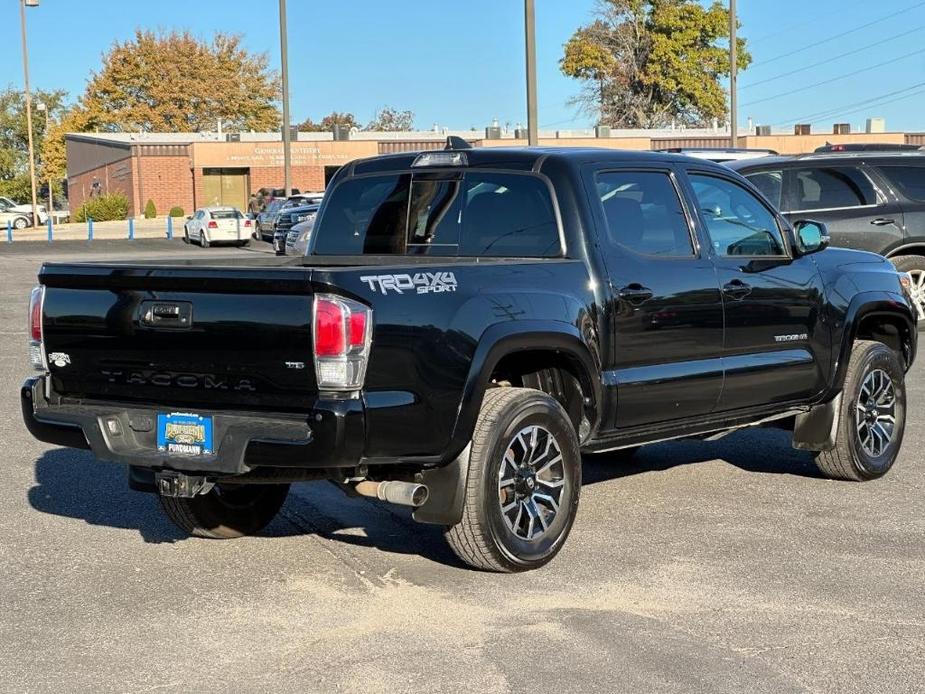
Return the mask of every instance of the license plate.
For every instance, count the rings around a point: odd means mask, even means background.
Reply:
[[[213,453],[213,429],[211,416],[202,416],[190,413],[158,413],[157,418],[157,447],[159,451],[173,454],[190,455],[208,455]]]

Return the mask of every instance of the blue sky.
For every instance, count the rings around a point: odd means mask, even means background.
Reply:
[[[332,110],[353,111],[362,122],[370,119],[377,108],[387,104],[415,111],[417,127],[481,128],[495,118],[512,124],[525,120],[522,0],[351,0],[344,2],[289,0],[290,72],[293,120],[319,118]],[[925,49],[919,39],[925,30],[925,2],[910,0],[738,0],[743,36],[749,39],[755,64],[740,76],[740,121],[752,116],[756,122],[787,126],[805,115],[823,125],[838,120],[860,125],[868,115],[885,116],[889,129],[925,129]],[[279,61],[276,0],[158,0],[154,2],[42,0],[39,8],[27,9],[32,83],[39,88],[66,88],[75,99],[111,42],[130,37],[135,28],[188,29],[205,38],[218,30],[244,34],[249,49],[268,53],[274,67]],[[557,71],[563,43],[591,14],[595,0],[536,0],[540,127],[568,129],[588,126],[591,120],[566,104],[579,85]],[[4,0],[0,9],[0,25],[8,29],[0,83],[22,84],[18,34],[18,0]]]

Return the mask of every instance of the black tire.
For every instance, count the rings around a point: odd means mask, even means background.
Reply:
[[[816,455],[816,464],[824,475],[832,479],[856,481],[866,481],[881,477],[889,471],[896,459],[903,439],[906,410],[906,396],[904,384],[904,371],[898,355],[881,342],[859,340],[853,345],[842,395],[835,449],[821,452]],[[876,444],[873,451],[865,447],[865,437],[860,419],[883,414],[884,410],[891,412],[894,422],[888,442],[877,455]],[[876,371],[882,371],[891,382],[893,397],[893,407],[876,406],[869,408],[869,401],[860,404],[866,408],[863,412],[858,407],[864,385],[868,378],[878,379]]]
[[[575,519],[581,488],[581,460],[576,432],[562,406],[552,397],[540,391],[526,388],[496,388],[486,391],[472,438],[465,503],[461,522],[446,529],[445,537],[456,555],[464,562],[475,568],[498,572],[515,572],[538,568],[552,559],[563,546]],[[522,528],[520,514],[513,520],[501,511],[504,500],[514,499],[514,486],[501,490],[503,460],[514,451],[519,433],[534,426],[546,432],[528,456],[545,467],[556,457],[547,445],[543,454],[535,453],[551,435],[561,454],[561,462],[553,465],[563,480],[555,493],[545,486],[558,480],[541,481],[537,475],[524,493],[533,494],[558,495],[557,510],[544,501],[542,506],[533,495],[531,502],[511,500],[510,504],[524,504],[529,518],[529,529]],[[533,536],[536,520],[548,528]],[[514,529],[515,524],[531,537],[520,537]],[[518,478],[518,485],[527,480]]]
[[[202,248],[210,248],[210,242],[207,236],[207,233],[200,228],[200,237],[199,241]]]
[[[897,270],[909,273],[913,281],[913,302],[918,310],[919,318],[919,322],[918,326],[919,330],[925,329],[925,256],[913,255],[902,255],[889,258]]]
[[[159,497],[162,508],[169,519],[184,532],[194,536],[213,539],[229,539],[255,534],[265,527],[277,514],[286,499],[290,484],[258,484],[246,485],[218,484],[206,494],[191,498]]]
[[[190,244],[190,239],[188,229],[185,225],[184,227],[184,235],[183,242],[188,245]]]
[[[24,229],[30,225],[28,218],[24,217],[16,217],[13,222],[13,229],[20,230]]]

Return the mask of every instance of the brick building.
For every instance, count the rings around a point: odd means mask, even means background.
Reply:
[[[263,187],[281,187],[283,183],[283,151],[279,135],[243,134],[230,141],[213,133],[181,134],[94,133],[67,135],[68,198],[72,211],[93,195],[120,191],[129,199],[129,216],[141,216],[148,200],[152,200],[159,215],[165,215],[173,205],[182,207],[187,214],[199,207],[215,204],[233,205],[245,210],[249,195]],[[299,139],[291,144],[292,186],[303,191],[321,191],[337,168],[354,159],[377,154],[379,150],[376,140],[343,141]]]

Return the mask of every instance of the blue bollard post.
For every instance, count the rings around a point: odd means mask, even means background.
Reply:
[[[47,221],[47,235],[48,243],[52,243],[53,239],[53,223],[52,218],[49,214]]]
[[[88,217],[88,242],[91,242],[93,239],[93,221],[92,217]]]
[[[8,219],[6,228],[7,234],[7,242],[12,244],[13,240],[12,222]]]
[[[129,218],[128,223],[129,224],[128,231],[128,240],[134,240],[135,238],[134,226],[134,222],[133,218]]]
[[[167,239],[172,241],[173,237],[173,226],[172,217],[168,215],[167,220]]]

